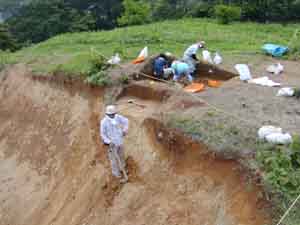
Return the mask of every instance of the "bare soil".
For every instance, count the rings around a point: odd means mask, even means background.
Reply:
[[[119,95],[117,103],[121,113],[130,119],[130,130],[125,143],[125,149],[128,165],[130,182],[122,186],[111,175],[105,148],[99,139],[99,121],[103,115],[104,107],[103,103],[104,89],[89,87],[73,80],[42,78],[33,78],[23,65],[12,68],[0,76],[0,225],[95,225],[164,224],[243,225],[261,225],[270,222],[269,205],[264,198],[260,187],[248,182],[247,174],[236,161],[217,158],[208,151],[207,147],[174,130],[167,128],[158,120],[167,108],[180,108],[184,111],[202,107],[204,103],[188,98],[184,94],[162,84],[146,81],[138,82],[128,87]],[[201,95],[209,95],[209,91]]]

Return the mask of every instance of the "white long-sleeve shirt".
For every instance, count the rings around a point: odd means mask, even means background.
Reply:
[[[184,60],[187,59],[188,59],[192,57],[192,55],[196,55],[198,50],[199,50],[200,47],[199,44],[194,44],[192,45],[186,49],[186,52],[185,50],[183,58]]]
[[[111,117],[106,116],[101,120],[100,127],[100,134],[102,139],[105,144],[108,144],[112,143],[118,146],[122,146],[123,142],[124,133],[127,133],[129,124],[129,122],[127,118],[120,115],[115,115],[114,119],[109,118]]]

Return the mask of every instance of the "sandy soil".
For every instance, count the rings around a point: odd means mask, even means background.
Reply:
[[[230,113],[236,117],[247,122],[239,122],[244,126],[251,126],[257,129],[264,125],[272,125],[282,127],[287,132],[294,134],[300,134],[300,101],[294,98],[284,97],[276,97],[278,90],[282,87],[293,87],[300,88],[300,76],[299,74],[300,62],[278,60],[265,56],[247,56],[231,58],[226,60],[224,68],[231,71],[235,63],[247,63],[251,70],[253,78],[264,76],[268,76],[273,81],[281,83],[281,87],[274,87],[274,88],[258,86],[254,84],[241,83],[238,77],[234,78],[228,82],[224,82],[221,88],[215,89],[211,88],[204,92],[198,94],[199,97],[203,99],[225,111]],[[267,66],[279,62],[284,66],[284,72],[280,75],[269,74],[266,70]]]
[[[33,79],[23,66],[16,66],[0,77],[0,225],[92,225],[163,224],[250,225],[261,225],[269,222],[268,205],[263,199],[260,188],[247,182],[246,175],[236,161],[215,158],[208,152],[206,147],[176,132],[163,127],[161,123],[155,119],[168,104],[173,107],[193,108],[196,103],[187,101],[182,103],[166,101],[164,97],[173,92],[164,91],[164,84],[151,83],[151,89],[126,89],[117,101],[121,113],[130,118],[130,131],[125,143],[125,149],[128,165],[130,182],[122,186],[111,175],[105,149],[98,137],[98,124],[103,114],[103,90],[85,86],[79,83],[60,80]],[[127,102],[132,99],[134,104]]]

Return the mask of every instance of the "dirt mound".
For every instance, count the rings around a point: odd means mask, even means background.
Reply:
[[[152,98],[145,98],[143,88],[133,87],[126,89],[117,101],[120,111],[130,119],[130,131],[125,144],[130,182],[121,186],[110,174],[110,168],[105,149],[100,142],[98,135],[98,124],[103,110],[103,90],[85,86],[70,80],[51,81],[47,79],[39,80],[33,79],[24,67],[19,66],[9,71],[7,76],[0,78],[0,214],[0,224],[25,225],[74,225],[91,224],[95,225],[164,224],[186,224],[229,225],[233,224],[260,225],[269,222],[268,214],[262,210],[266,206],[260,195],[260,190],[254,185],[248,184],[237,162],[216,159],[207,152],[205,147],[179,134],[164,127],[157,121],[149,118],[159,113],[162,106],[162,96],[169,94],[165,92],[153,93]]]

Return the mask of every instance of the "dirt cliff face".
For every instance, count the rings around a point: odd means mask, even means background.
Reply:
[[[85,86],[81,83],[64,80],[33,79],[23,66],[16,66],[0,78],[0,225],[95,225],[164,224],[249,225],[265,225],[269,220],[268,214],[263,210],[266,205],[261,198],[259,188],[246,182],[237,162],[230,160],[216,159],[207,151],[206,147],[162,126],[157,120],[151,119],[152,115],[159,114],[164,104],[175,104],[166,101],[161,95],[170,96],[170,92],[161,91],[155,94],[153,90],[158,89],[161,84],[153,84],[152,90],[139,87],[128,88],[119,98],[117,102],[120,113],[130,118],[130,130],[125,142],[125,149],[128,165],[130,182],[122,186],[111,175],[105,149],[99,140],[99,121],[103,115],[103,90]]]

